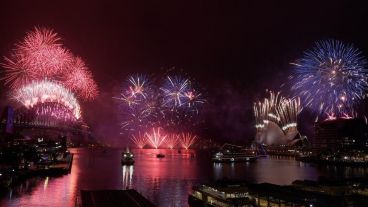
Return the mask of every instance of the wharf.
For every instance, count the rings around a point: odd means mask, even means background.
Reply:
[[[127,190],[81,190],[81,207],[107,207],[105,206],[114,207],[155,207],[155,205],[153,204],[134,189]]]

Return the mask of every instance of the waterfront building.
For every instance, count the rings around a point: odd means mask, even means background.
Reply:
[[[367,130],[367,126],[364,120],[355,118],[353,119],[340,118],[332,120],[326,120],[315,123],[315,137],[313,145],[317,148],[324,149],[322,148],[335,149],[362,149],[368,147]]]

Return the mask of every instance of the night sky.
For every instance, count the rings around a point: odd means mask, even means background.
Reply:
[[[83,104],[83,115],[85,120],[100,139],[113,143],[121,143],[124,138],[118,136],[119,131],[116,106],[112,98],[117,92],[122,82],[131,73],[161,74],[173,67],[178,71],[193,77],[206,91],[208,106],[204,112],[206,122],[200,132],[206,136],[220,140],[230,139],[236,142],[245,143],[253,139],[255,131],[252,111],[253,101],[262,97],[266,88],[279,90],[282,83],[286,82],[291,69],[289,63],[302,55],[303,50],[310,48],[314,41],[332,38],[353,43],[368,56],[368,20],[367,7],[354,1],[293,1],[268,1],[210,1],[206,3],[201,1],[166,1],[148,1],[144,3],[116,1],[117,3],[94,3],[90,1],[77,3],[73,1],[66,3],[62,1],[31,1],[24,3],[7,2],[1,1],[0,6],[0,56],[8,54],[14,43],[22,38],[24,34],[35,26],[42,26],[54,29],[63,39],[64,45],[87,62],[99,86],[101,93],[96,101]],[[309,121],[312,116],[303,111],[305,123],[301,129],[302,133],[308,134],[313,123]],[[2,98],[7,94],[2,87]],[[1,102],[5,105],[4,97]]]

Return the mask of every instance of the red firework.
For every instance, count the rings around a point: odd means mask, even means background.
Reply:
[[[68,88],[71,90],[76,92],[80,97],[87,99],[92,99],[96,97],[98,93],[97,85],[96,84],[93,79],[92,74],[88,69],[88,68],[85,63],[81,58],[78,57],[74,58],[74,59],[73,63],[69,69],[69,72],[64,75],[63,80],[63,84]]]
[[[158,149],[164,142],[167,137],[166,135],[162,135],[161,131],[160,133],[160,128],[153,128],[152,131],[152,133],[147,133],[145,134],[148,140],[148,142],[153,148]]]
[[[5,70],[5,76],[3,79],[6,85],[8,85],[13,89],[19,88],[34,81],[49,80],[57,81],[75,93],[80,97],[86,99],[92,99],[96,97],[98,93],[97,85],[94,81],[91,73],[81,58],[75,56],[65,48],[63,46],[60,42],[61,38],[52,30],[44,28],[33,28],[35,29],[27,33],[24,39],[15,45],[15,47],[9,57],[5,57],[2,65]]]
[[[172,149],[178,144],[178,139],[179,139],[177,134],[170,134],[165,140],[165,144],[167,148]]]
[[[3,66],[5,68],[6,74],[4,79],[6,84],[10,85],[13,89],[19,87],[23,84],[27,83],[31,80],[49,79],[63,72],[68,68],[73,56],[69,51],[62,47],[60,43],[59,44],[60,39],[57,34],[50,30],[43,28],[35,28],[33,31],[29,32],[23,40],[15,45],[15,48],[10,56],[5,58]]]
[[[180,141],[183,148],[188,149],[194,144],[196,139],[197,139],[197,136],[190,133],[183,133],[178,137],[180,137]]]
[[[142,149],[147,143],[147,138],[143,135],[140,133],[137,134],[139,135],[132,135],[131,140],[136,146],[137,147],[140,149]]]

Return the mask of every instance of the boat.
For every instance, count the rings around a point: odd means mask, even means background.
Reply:
[[[127,149],[126,151],[122,153],[122,159],[121,161],[122,165],[133,165],[135,161],[134,159],[134,155]]]
[[[155,156],[158,158],[164,158],[165,156],[166,155],[160,153]]]
[[[244,153],[228,152],[218,152],[213,155],[212,160],[214,162],[220,163],[224,162],[224,163],[243,162],[252,162],[256,160],[256,157]]]
[[[221,147],[220,151],[216,152],[212,157],[212,161],[214,162],[221,163],[225,163],[244,162],[252,162],[256,160],[258,158],[256,157],[253,151],[247,149],[240,146],[228,144],[226,144]]]

